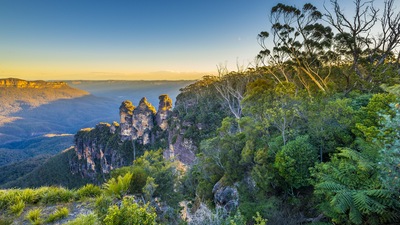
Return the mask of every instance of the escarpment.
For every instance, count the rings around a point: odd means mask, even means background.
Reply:
[[[106,177],[109,172],[113,169],[129,165],[146,150],[156,150],[161,148],[166,152],[165,156],[169,158],[173,157],[179,160],[185,164],[192,164],[195,155],[194,151],[196,148],[191,140],[183,137],[183,133],[180,130],[180,122],[178,116],[172,110],[172,99],[167,95],[161,95],[159,98],[159,106],[157,112],[154,106],[149,103],[145,97],[141,99],[138,105],[134,106],[131,101],[127,100],[122,102],[119,108],[120,121],[112,124],[102,123],[93,128],[89,128],[81,129],[75,136],[75,156],[70,159],[70,164],[71,172],[75,174],[79,174],[83,177],[88,178],[95,183],[101,183]]]

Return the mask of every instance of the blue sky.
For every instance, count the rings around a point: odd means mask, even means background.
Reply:
[[[320,6],[323,2],[318,0],[302,1],[238,0],[176,0],[129,1],[95,0],[0,0],[0,77],[19,77],[25,79],[188,79],[199,78],[203,75],[216,72],[216,65],[225,63],[233,70],[237,64],[247,64],[252,61],[260,49],[256,39],[258,32],[269,29],[268,16],[269,9],[279,2],[301,6],[307,1]],[[169,71],[161,74],[160,71]]]

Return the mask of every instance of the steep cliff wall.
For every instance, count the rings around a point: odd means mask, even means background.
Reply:
[[[112,169],[131,164],[132,156],[126,150],[131,150],[127,146],[119,142],[119,137],[115,130],[118,129],[118,124],[114,123],[113,125],[106,123],[100,123],[94,128],[89,128],[81,129],[75,136],[75,156],[70,161],[70,166],[72,174],[79,174],[83,177],[88,178],[94,182],[101,182],[103,179],[105,174],[108,174]]]

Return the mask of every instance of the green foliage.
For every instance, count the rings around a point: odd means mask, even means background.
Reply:
[[[95,214],[90,214],[84,215],[86,214],[80,214],[77,218],[71,221],[69,221],[64,225],[95,225],[99,224],[97,220],[97,218]]]
[[[16,202],[9,206],[10,211],[17,216],[19,216],[23,211],[25,207],[25,202],[20,199],[16,201]]]
[[[356,126],[357,130],[355,130],[356,134],[365,138],[368,142],[372,142],[375,139],[379,140],[378,135],[382,119],[380,115],[387,115],[391,117],[395,116],[395,111],[389,106],[396,101],[396,96],[392,94],[382,93],[374,94],[369,101],[368,105],[361,108],[358,114]],[[361,131],[361,134],[357,133]]]
[[[380,158],[378,164],[381,172],[380,177],[382,181],[382,185],[387,189],[392,190],[399,199],[400,197],[398,191],[400,188],[400,113],[399,104],[395,104],[397,105],[392,105],[392,109],[394,110],[395,114],[393,117],[389,115],[382,115],[383,119],[381,122],[381,128],[379,129],[378,138],[382,141],[383,145],[379,152]]]
[[[147,178],[148,174],[143,167],[135,165],[128,167],[122,167],[111,171],[111,176],[115,178],[115,177],[122,176],[129,172],[130,174],[131,172],[132,176],[129,188],[129,193],[134,194],[138,194],[142,193],[142,190],[146,183]]]
[[[13,218],[11,217],[1,215],[0,218],[0,225],[11,225],[13,222]]]
[[[113,178],[112,178],[109,180],[103,185],[105,190],[105,193],[110,196],[113,196],[119,199],[122,199],[128,192],[132,176],[132,174],[130,173],[128,173],[123,176],[118,176],[117,179]]]
[[[98,197],[97,197],[95,202],[95,206],[94,210],[99,220],[102,221],[105,217],[107,213],[108,208],[112,205],[113,199],[112,197],[106,195],[102,195]]]
[[[47,223],[51,223],[58,220],[62,219],[68,216],[69,212],[68,208],[64,207],[60,208],[58,208],[51,214],[50,214],[46,220]]]
[[[158,186],[159,185],[155,183],[155,179],[151,177],[147,177],[146,183],[142,191],[146,200],[148,201],[152,201],[151,200],[155,191]]]
[[[289,185],[289,187],[295,188],[299,188],[305,186],[310,185],[310,177],[309,168],[313,166],[317,159],[317,153],[314,147],[309,142],[309,136],[299,136],[294,140],[289,142],[277,153],[274,165],[278,170],[279,173]]]
[[[38,208],[28,211],[28,213],[26,215],[26,219],[28,219],[31,223],[33,225],[39,225],[43,223],[42,214],[42,209]]]
[[[40,201],[45,204],[51,204],[63,202],[68,202],[73,200],[75,196],[73,191],[60,187],[44,187],[39,189],[38,188],[38,193],[41,197]]]
[[[103,221],[105,225],[126,225],[154,225],[156,224],[155,220],[157,216],[153,208],[149,207],[149,204],[141,206],[132,198],[124,198],[120,206],[114,205],[109,208],[105,217]]]
[[[213,84],[216,80],[216,77],[210,76],[206,76],[200,80],[181,89],[181,93],[177,96],[174,110],[177,114],[179,119],[180,130],[185,132],[184,137],[192,139],[197,146],[202,139],[213,137],[217,128],[220,126],[222,119],[229,115],[229,108],[220,100],[219,95]],[[190,128],[194,125],[200,125],[202,129]],[[176,127],[177,124],[172,124],[172,128]],[[191,126],[187,126],[187,124],[191,124]]]
[[[320,155],[320,161],[327,158],[327,153],[331,153],[335,151],[337,147],[349,146],[353,142],[353,137],[351,130],[354,126],[354,116],[356,112],[351,106],[351,99],[345,98],[328,99],[324,98],[308,104],[308,129],[311,141],[319,149]]]
[[[59,185],[70,188],[74,188],[82,186],[88,182],[88,180],[83,178],[78,174],[72,174],[70,170],[69,163],[70,158],[74,156],[75,152],[73,148],[70,148],[55,156],[46,161],[43,165],[37,167],[32,171],[24,176],[14,181],[11,181],[2,186],[5,188],[18,187],[24,188],[31,187],[39,187],[44,186]]]
[[[91,198],[99,196],[102,192],[100,188],[101,187],[96,186],[92,184],[88,184],[80,188],[76,191],[76,194],[78,199]]]
[[[147,174],[151,175],[157,185],[153,194],[154,197],[160,197],[162,201],[167,201],[168,205],[174,208],[179,207],[178,204],[182,196],[174,188],[174,186],[177,182],[178,176],[179,174],[174,163],[170,161],[163,158],[162,149],[155,151],[147,151],[139,158],[134,162],[134,166],[142,168]],[[146,185],[148,178],[150,177],[146,176]],[[147,185],[142,186],[144,187]]]
[[[256,216],[253,217],[253,218],[255,222],[254,224],[257,225],[266,225],[268,220],[263,218],[262,217],[259,212],[256,212]]]
[[[315,175],[317,179],[317,183],[315,186],[315,193],[323,198],[319,207],[324,214],[332,219],[332,222],[339,223],[344,223],[348,221],[352,224],[378,224],[387,223],[391,221],[396,221],[398,216],[395,209],[399,207],[399,200],[392,198],[392,193],[388,190],[381,188],[378,177],[378,172],[375,164],[367,159],[360,153],[350,149],[340,149],[340,152],[334,155],[331,162],[318,165]]]

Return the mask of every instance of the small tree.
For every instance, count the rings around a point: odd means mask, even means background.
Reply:
[[[309,142],[309,136],[299,136],[294,140],[289,142],[277,153],[274,166],[278,169],[280,176],[282,176],[289,186],[291,191],[293,191],[293,188],[299,188],[305,186],[310,185],[310,175],[309,168],[313,166],[317,160],[317,152],[315,148]]]

